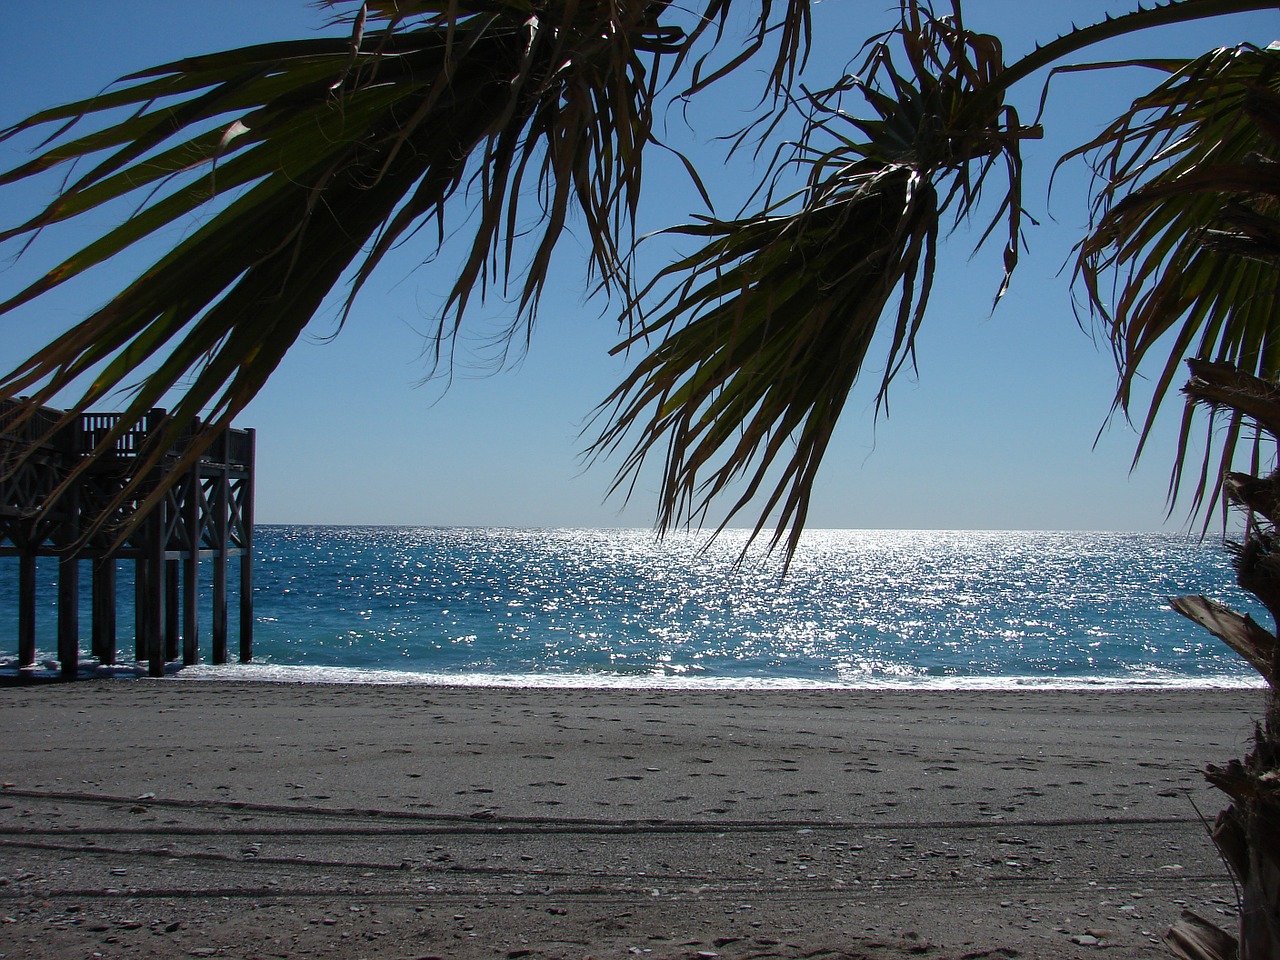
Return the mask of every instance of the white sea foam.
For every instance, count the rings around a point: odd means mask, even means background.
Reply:
[[[452,674],[339,667],[285,665],[253,663],[217,666],[193,665],[170,672],[172,678],[185,681],[246,681],[284,683],[570,689],[763,690],[917,690],[948,691],[1148,689],[1245,689],[1265,686],[1260,679],[1238,676],[1196,677],[1151,674],[1123,679],[1105,676],[1065,678],[1034,676],[996,677],[938,677],[888,678],[841,681],[779,677],[723,677],[685,676],[657,673],[649,675],[567,674]]]

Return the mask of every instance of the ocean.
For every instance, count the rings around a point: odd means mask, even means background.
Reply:
[[[1203,592],[1269,624],[1265,611],[1236,588],[1223,543],[1172,534],[1047,532],[808,530],[785,578],[778,558],[755,551],[739,562],[746,534],[730,530],[708,546],[706,535],[677,535],[658,541],[650,530],[522,529],[261,525],[256,532],[254,665],[184,668],[180,676],[376,682],[667,687],[920,687],[1237,686],[1257,684],[1259,678],[1221,642],[1168,608],[1168,596]],[[55,645],[52,563],[41,566],[40,650],[47,657]],[[16,629],[16,563],[0,568],[0,622]],[[202,656],[208,658],[208,600],[203,600]],[[127,596],[127,564],[121,564],[121,596]],[[132,630],[122,611],[121,635]]]

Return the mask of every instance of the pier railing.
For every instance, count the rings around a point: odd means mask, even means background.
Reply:
[[[0,399],[0,442],[2,463],[9,464],[11,456],[23,454],[34,444],[49,450],[84,456],[92,454],[122,423],[125,415],[115,412],[92,412],[81,414],[72,422],[59,424],[67,415],[51,407],[22,412],[19,402]],[[116,435],[108,453],[120,457],[136,457],[141,455],[147,442],[157,433],[167,417],[166,410],[157,408],[149,411]],[[251,463],[252,447],[249,430],[229,428],[218,435],[202,456],[206,460],[244,466]],[[169,453],[176,458],[183,452],[191,435],[189,430]]]

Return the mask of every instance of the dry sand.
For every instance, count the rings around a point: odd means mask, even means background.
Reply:
[[[709,692],[495,689],[118,680],[0,690],[0,954],[7,958],[271,957],[506,958],[1030,958],[1163,956],[1158,940],[1183,906],[1230,924],[1235,895],[1196,810],[1212,818],[1223,802],[1199,775],[1202,766],[1242,754],[1262,703],[1260,691],[1022,692]]]

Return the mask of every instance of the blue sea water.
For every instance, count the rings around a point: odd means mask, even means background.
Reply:
[[[372,681],[615,686],[856,687],[895,686],[946,687],[1118,685],[1233,686],[1256,683],[1256,675],[1219,641],[1170,610],[1168,596],[1204,592],[1262,620],[1265,613],[1237,590],[1223,544],[1171,534],[809,530],[785,578],[779,560],[754,554],[737,564],[746,536],[732,530],[708,546],[704,535],[678,535],[658,542],[648,530],[514,529],[395,527],[259,526],[254,566],[255,666],[187,668],[183,675]],[[0,575],[0,622],[16,625],[15,574],[6,567]],[[51,650],[54,616],[41,610],[41,645]],[[208,619],[201,644],[207,658]]]

